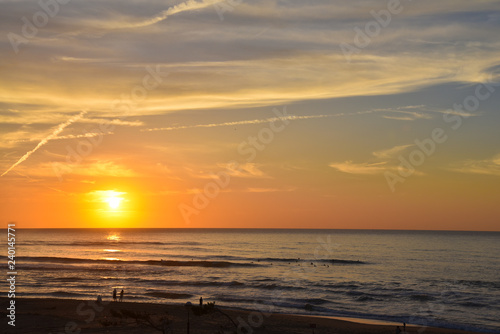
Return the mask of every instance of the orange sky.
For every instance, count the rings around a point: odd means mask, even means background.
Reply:
[[[499,71],[498,4],[493,1],[470,2],[466,0],[408,3],[362,46],[357,31],[377,22],[372,13],[388,11],[385,1],[366,1],[357,7],[338,0],[290,4],[276,1],[244,2],[222,14],[212,2],[200,0],[188,2],[123,2],[111,5],[68,3],[30,38],[23,36],[23,16],[30,17],[42,9],[35,3],[5,3],[2,12],[2,42],[0,88],[0,170],[0,211],[3,224],[14,220],[19,228],[54,227],[149,227],[306,228],[500,230],[498,198],[500,194]],[[346,55],[346,45],[357,51]]]

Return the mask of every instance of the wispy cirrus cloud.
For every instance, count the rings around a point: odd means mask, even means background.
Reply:
[[[387,119],[410,121],[421,119],[431,119],[435,116],[429,113],[428,113],[424,105],[415,105],[411,106],[403,106],[395,108],[389,108],[375,109],[371,112],[383,114],[380,116]]]
[[[372,155],[377,159],[369,159],[373,161],[365,162],[354,162],[351,160],[340,162],[333,162],[328,165],[340,172],[351,174],[366,175],[372,175],[381,174],[387,171],[398,171],[400,162],[397,158],[401,154],[407,149],[415,145],[413,144],[407,144],[403,145],[398,145],[393,147],[372,152]],[[416,171],[415,175],[423,175],[421,171]]]
[[[225,168],[224,171],[228,173],[231,177],[248,178],[270,178],[270,176],[260,169],[261,165],[254,163],[246,163],[242,164],[237,164],[239,165],[231,164],[222,164],[219,166]]]
[[[405,121],[426,120],[432,119],[438,115],[446,114],[450,114],[459,115],[463,117],[476,117],[482,114],[477,112],[473,113],[462,110],[463,111],[456,111],[452,109],[448,109],[434,108],[424,105],[409,105],[407,106],[403,106],[388,108],[379,108],[366,111],[360,113],[370,114],[373,113],[379,114],[383,118],[388,119]]]
[[[408,144],[406,145],[400,145],[392,147],[388,149],[385,149],[373,152],[372,154],[376,157],[380,159],[386,159],[393,158],[397,155],[404,151],[406,149],[410,147],[414,146],[414,144]]]
[[[461,173],[472,174],[478,174],[487,175],[500,176],[500,153],[492,158],[480,160],[467,160],[460,163],[455,164],[452,166],[447,168],[448,170]]]
[[[351,174],[373,175],[382,173],[388,170],[387,162],[365,163],[355,163],[352,161],[346,161],[338,163],[330,163],[329,166],[341,172]]]
[[[246,192],[255,193],[265,193],[284,192],[291,192],[296,190],[298,188],[293,187],[277,188],[264,188],[250,187],[246,189]]]
[[[44,164],[39,168],[40,172],[44,172],[48,175],[54,176],[55,170],[63,172],[68,176],[104,177],[111,177],[128,178],[140,175],[132,169],[121,163],[109,160],[95,160],[90,162],[80,163],[71,163],[73,164],[53,162]]]
[[[231,177],[249,179],[253,178],[258,179],[268,179],[272,178],[261,169],[262,165],[255,163],[245,163],[239,164],[232,162],[228,163],[219,163],[214,165],[198,166],[185,166],[182,168],[191,178],[202,179],[212,179],[221,177],[218,173],[223,173]],[[213,171],[219,171],[216,173]]]

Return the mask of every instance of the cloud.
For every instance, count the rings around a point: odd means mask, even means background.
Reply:
[[[426,112],[426,107],[423,105],[415,105],[411,106],[403,106],[395,108],[389,108],[375,109],[369,112],[379,113],[383,113],[382,117],[388,119],[400,120],[411,121],[419,119],[432,119],[433,115]],[[416,109],[419,111],[414,111]]]
[[[29,151],[24,155],[15,163],[0,176],[1,178],[18,165],[27,159],[35,152],[53,138],[54,138],[68,126],[73,123],[80,119],[88,111],[82,111],[82,112],[63,123],[58,125],[53,131],[52,133],[40,141],[36,147],[30,151]]]
[[[361,112],[358,114],[369,114],[374,113],[381,114],[382,118],[395,120],[408,121],[412,121],[424,119],[432,119],[438,114],[450,114],[459,115],[463,117],[476,117],[482,114],[478,112],[474,113],[463,111],[457,111],[450,109],[446,110],[437,108],[432,108],[425,105],[409,105],[407,106],[402,106],[390,108],[381,108],[373,109]]]
[[[351,161],[347,161],[339,163],[330,163],[329,166],[341,172],[352,174],[373,175],[382,173],[388,170],[386,162],[369,163],[355,163]]]
[[[289,192],[294,191],[297,189],[293,187],[283,188],[258,188],[250,187],[246,189],[246,192],[255,193],[263,193],[282,192]]]
[[[414,146],[414,144],[409,144],[407,145],[400,145],[387,149],[376,151],[372,153],[374,156],[380,159],[384,159],[393,158],[397,155],[399,154],[406,149],[410,147]]]
[[[128,194],[125,192],[121,192],[113,190],[97,190],[86,193],[87,201],[92,202],[104,202],[104,203],[108,202],[109,198],[117,198],[120,200],[126,200],[122,196]]]
[[[73,63],[107,63],[119,61],[119,59],[117,58],[83,58],[77,57],[59,56],[55,56],[51,58],[52,61],[57,62],[61,61]]]
[[[400,168],[400,163],[398,156],[407,149],[415,145],[413,144],[407,144],[403,145],[398,145],[393,147],[372,152],[372,155],[376,157],[378,161],[372,162],[364,162],[356,163],[350,160],[342,162],[334,162],[329,164],[329,166],[343,173],[365,175],[372,175],[381,174],[387,171],[393,171],[397,172]],[[424,173],[415,170],[414,175],[424,175]]]
[[[239,188],[231,187],[227,187],[229,188],[220,189],[220,192],[227,193],[266,193],[287,192],[291,192],[296,190],[298,188],[292,187],[274,188],[270,187],[262,188],[255,187]],[[154,195],[163,195],[170,196],[182,194],[193,195],[199,194],[204,192],[204,189],[200,188],[192,188],[181,191],[175,190],[170,190],[160,191],[153,194]]]
[[[268,178],[270,177],[260,169],[258,164],[254,163],[247,163],[243,164],[224,164],[219,166],[225,168],[224,171],[232,177],[247,178]]]
[[[489,159],[479,160],[468,160],[451,167],[448,170],[461,173],[500,176],[500,154]]]
[[[194,0],[161,2],[148,0],[138,2],[129,0],[106,2],[92,0],[88,2],[75,2],[64,8],[26,44],[20,45],[23,57],[16,56],[8,40],[0,46],[3,66],[0,81],[0,122],[6,124],[5,132],[18,130],[13,124],[33,124],[33,130],[40,123],[55,125],[63,122],[83,106],[103,118],[112,119],[113,124],[137,128],[145,125],[138,121],[119,121],[124,115],[123,108],[112,108],[116,101],[129,102],[142,91],[147,66],[158,67],[169,74],[155,90],[148,90],[143,99],[132,101],[127,116],[142,116],[149,128],[143,131],[170,131],[191,128],[204,128],[265,123],[271,119],[255,119],[245,107],[276,105],[299,101],[302,106],[312,106],[311,101],[361,96],[377,96],[412,92],[436,85],[460,82],[465,86],[485,80],[489,71],[499,64],[500,42],[498,38],[498,3],[493,1],[472,2],[463,0],[413,1],[378,35],[372,38],[369,46],[352,55],[350,64],[338,46],[341,42],[353,44],[355,26],[362,27],[373,18],[369,12],[381,10],[387,5],[379,1],[366,0],[355,6],[345,1],[318,0],[312,3],[296,1],[245,1],[226,15],[222,23],[212,5],[215,1]],[[40,9],[37,3],[27,1],[7,2],[2,5],[0,31],[5,36],[10,32],[21,34],[22,22],[18,19]],[[447,111],[416,105],[404,105],[405,96],[400,95],[402,107],[375,110],[382,117],[406,121],[425,120]],[[241,121],[195,119],[193,110],[238,110],[236,119],[248,119]],[[159,120],[148,115],[189,114],[193,120],[182,126],[152,123]],[[69,133],[49,139],[80,138],[81,134]],[[290,120],[332,116],[319,115],[315,116],[297,116]],[[37,137],[33,133],[16,139],[24,140]],[[432,99],[440,94],[439,87],[431,93]]]
[[[40,171],[44,171],[45,174],[49,173],[49,175],[58,176],[61,174],[68,176],[72,175],[75,176],[108,177],[112,177],[129,178],[138,176],[138,173],[123,165],[112,161],[101,160],[87,163],[71,164],[55,162],[43,164],[39,170]]]
[[[222,25],[215,12],[205,11],[198,16],[199,21],[172,20],[168,26],[158,25],[130,32],[120,32],[101,37],[93,48],[88,48],[88,39],[80,36],[65,39],[42,41],[37,38],[29,43],[34,52],[27,54],[23,62],[12,61],[9,67],[3,70],[0,80],[0,100],[19,110],[14,104],[23,103],[52,111],[38,115],[42,120],[56,113],[83,105],[115,117],[119,114],[109,103],[125,94],[130,94],[135,85],[141,85],[145,66],[159,64],[171,73],[171,77],[149,94],[130,114],[137,115],[163,114],[172,111],[239,106],[255,106],[283,104],[292,101],[368,95],[390,94],[417,90],[423,87],[450,82],[477,82],[482,80],[486,70],[497,64],[500,45],[493,35],[464,20],[448,28],[449,21],[435,21],[433,25],[419,25],[419,20],[408,22],[409,27],[400,31],[397,19],[366,48],[354,55],[354,59],[349,65],[338,47],[339,40],[351,43],[355,33],[346,26],[355,26],[357,21],[337,23],[326,19],[337,16],[337,8],[355,18],[369,17],[369,12],[347,5],[323,2],[318,5],[300,5],[288,6],[283,2],[261,7],[263,3],[246,3],[230,14],[245,16],[245,21],[227,20]],[[209,6],[209,2],[189,2],[170,8],[147,20],[141,18],[144,12],[157,11],[158,3],[145,1],[144,8],[121,6],[95,4],[95,12],[130,11],[125,16],[141,22],[156,22],[168,13],[176,13],[201,6]],[[449,40],[474,40],[483,32],[480,38],[485,41],[472,53],[464,46],[436,45],[430,50],[408,39],[408,29],[414,34]],[[253,30],[262,31],[262,26],[254,27],[255,23],[273,16],[273,12],[292,12],[300,21],[295,23],[285,15],[279,20],[283,27],[270,26],[267,32],[256,38]],[[413,110],[400,114],[398,119],[411,120],[430,115]],[[1,115],[0,120],[24,123],[29,115]],[[55,55],[65,53],[64,61],[46,61]],[[418,7],[419,11],[432,12],[439,5],[428,4],[429,8]],[[56,19],[66,22],[78,17],[67,17],[62,11]],[[48,25],[45,29],[64,30],[62,25]],[[458,7],[473,10],[473,6],[461,3]],[[107,24],[107,17],[100,17],[101,24]],[[398,118],[387,111],[387,117]],[[253,45],[250,50],[240,45]],[[92,17],[83,10],[82,16]],[[206,19],[210,13],[214,21]],[[50,30],[51,36],[58,32]]]

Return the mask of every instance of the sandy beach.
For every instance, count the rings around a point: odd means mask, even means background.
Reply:
[[[151,326],[161,327],[163,317],[168,319],[170,333],[187,333],[187,325],[188,311],[184,305],[123,302],[104,302],[101,306],[90,300],[17,298],[16,302],[15,327],[8,325],[7,309],[9,301],[7,298],[0,298],[2,318],[3,323],[1,327],[6,329],[3,333],[50,333],[54,334],[69,333],[161,333],[160,329],[156,329]],[[295,315],[263,313],[256,311],[248,311],[220,308],[223,312],[214,311],[208,314],[194,315],[193,310],[189,311],[190,333],[204,334],[213,333],[336,333],[396,333],[396,326],[384,324],[370,324],[322,317]],[[467,334],[472,332],[416,326],[406,326],[407,333],[428,333]],[[148,314],[150,318],[150,325],[144,320],[134,319],[135,315]]]

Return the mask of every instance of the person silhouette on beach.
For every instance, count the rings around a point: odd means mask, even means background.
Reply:
[[[119,301],[122,302],[123,300],[124,292],[123,288],[120,293]]]
[[[200,307],[204,306],[203,305],[203,299],[201,296],[199,302]]]
[[[113,291],[113,300],[116,301],[117,296],[117,292],[116,287]]]

